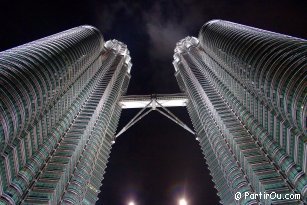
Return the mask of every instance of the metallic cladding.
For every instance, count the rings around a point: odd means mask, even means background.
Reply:
[[[274,191],[282,194],[301,193],[301,200],[277,200],[263,199],[235,201],[239,204],[252,204],[261,202],[265,204],[278,203],[296,204],[306,202],[307,192],[307,179],[306,175],[307,163],[306,125],[307,93],[306,81],[307,51],[307,44],[305,40],[221,20],[211,20],[202,27],[197,41],[194,37],[188,37],[177,43],[173,63],[175,68],[177,80],[181,89],[186,93],[189,100],[188,109],[206,159],[221,200],[222,204],[234,203],[234,193],[239,192],[263,192],[270,193]],[[236,172],[236,176],[231,176]]]
[[[105,42],[100,32],[92,26],[80,26],[0,53],[0,114],[1,118],[0,131],[0,204],[72,204],[95,204],[111,147],[121,110],[119,103],[121,96],[126,92],[130,76],[129,71],[131,67],[129,52],[126,45],[116,40]]]

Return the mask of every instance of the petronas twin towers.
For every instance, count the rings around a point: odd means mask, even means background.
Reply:
[[[220,20],[213,20],[203,25],[198,38],[188,37],[177,43],[173,62],[178,83],[186,99],[185,103],[194,127],[196,135],[211,173],[222,204],[303,204],[307,202],[307,79],[307,41],[301,39]],[[0,53],[0,204],[95,204],[115,134],[123,103],[121,102],[126,92],[130,78],[131,63],[127,45],[115,40],[105,41],[97,29],[90,26],[80,26]]]

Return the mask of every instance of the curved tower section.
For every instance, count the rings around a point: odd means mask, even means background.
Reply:
[[[82,26],[54,35],[2,52],[0,56],[1,70],[1,115],[0,140],[1,148],[8,143],[12,142],[16,137],[20,137],[25,130],[34,122],[36,118],[46,110],[64,90],[73,84],[76,80],[87,68],[92,63],[97,60],[102,51],[104,42],[101,33],[94,28],[87,26]]]
[[[181,89],[187,94],[189,101],[187,106],[207,162],[220,197],[223,204],[229,204],[234,198],[235,193],[240,192],[243,197],[244,192],[267,193],[275,192],[284,196],[288,194],[300,194],[300,199],[274,199],[258,197],[254,200],[242,197],[240,201],[234,201],[239,204],[251,204],[260,202],[265,204],[278,203],[296,204],[306,202],[307,192],[306,162],[307,150],[306,121],[307,65],[306,55],[307,51],[307,44],[305,40],[250,27],[220,20],[214,20],[205,24],[200,31],[198,39],[192,37],[188,37],[177,43],[173,62],[176,72],[176,77]]]
[[[100,32],[92,26],[81,26],[5,51],[0,53],[0,163],[0,204],[40,204],[77,203],[93,204],[96,200],[102,177],[121,110],[118,104],[119,99],[126,91],[130,77],[129,73],[131,66],[129,52],[124,44],[115,40],[105,42]]]

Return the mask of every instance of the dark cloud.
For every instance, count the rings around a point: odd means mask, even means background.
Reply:
[[[132,16],[136,13],[135,12],[134,6],[138,5],[137,4],[128,2],[129,1],[121,0],[119,1],[111,1],[107,3],[103,1],[101,2],[95,2],[95,6],[94,6],[96,18],[97,23],[98,21],[98,25],[104,32],[108,32],[112,30],[116,27],[116,17],[125,15]]]
[[[195,0],[172,0],[168,1],[164,0],[154,1],[145,0],[141,1],[123,0],[116,1],[111,0],[101,2],[99,1],[94,1],[93,8],[96,17],[95,24],[102,32],[106,39],[110,39],[115,38],[122,41],[127,44],[131,54],[133,66],[132,69],[132,80],[128,92],[132,94],[159,92],[180,92],[175,79],[173,76],[174,72],[172,64],[172,58],[175,46],[177,42],[188,35],[197,37],[200,29],[203,24],[212,19],[222,19],[283,33],[301,37],[307,36],[306,29],[302,26],[296,25],[305,25],[306,21],[304,8],[306,8],[304,1],[295,1],[295,3],[288,1],[268,1],[260,0],[256,1],[222,0],[218,0],[214,1],[208,0],[199,1]]]
[[[107,4],[103,3],[95,7],[95,11],[98,21],[98,25],[102,30],[103,32],[108,33],[118,26],[118,22],[116,18],[119,16],[130,16],[134,17],[134,21],[140,22],[146,28],[142,31],[148,35],[150,47],[148,49],[151,59],[157,59],[162,60],[167,57],[172,56],[175,45],[178,41],[191,33],[191,29],[195,28],[195,25],[201,25],[205,22],[200,11],[202,10],[203,4],[199,5],[192,1],[181,1],[177,0],[169,1],[157,1],[153,2],[145,1],[141,2],[129,1],[120,0],[122,1],[112,1]],[[131,33],[135,32],[130,30]]]
[[[184,28],[180,28],[179,24],[175,24],[172,22],[167,22],[162,24],[158,23],[148,22],[147,25],[147,31],[150,37],[150,42],[151,46],[149,51],[150,51],[152,57],[155,58],[160,58],[164,59],[167,56],[169,56],[173,54],[172,50],[173,51],[175,47],[176,42],[183,37],[186,36],[187,32]]]
[[[173,51],[175,47],[176,42],[188,34],[187,27],[183,23],[182,19],[178,18],[178,16],[170,14],[175,10],[163,11],[162,7],[161,9],[161,4],[155,3],[151,10],[144,12],[144,16],[146,21],[146,31],[150,38],[150,47],[149,51],[152,58],[150,59],[165,59],[165,58],[173,55]]]

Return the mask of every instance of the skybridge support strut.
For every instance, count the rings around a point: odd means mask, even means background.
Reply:
[[[122,128],[115,136],[116,139],[118,137],[126,131],[132,126],[152,111],[157,111],[164,116],[168,118],[195,136],[195,132],[191,129],[168,109],[165,107],[186,107],[187,99],[185,95],[181,93],[178,94],[165,94],[159,95],[155,94],[151,95],[142,95],[124,96],[120,103],[123,109],[142,108],[127,124],[127,125]]]

